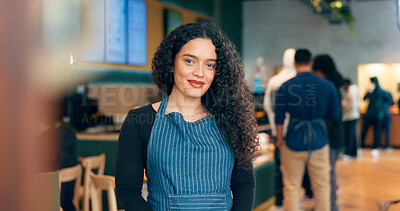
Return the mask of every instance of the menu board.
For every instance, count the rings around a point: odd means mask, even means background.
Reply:
[[[398,29],[400,30],[400,0],[396,0],[396,20]]]
[[[96,62],[103,63],[123,64],[141,66],[147,66],[147,6],[145,0],[88,0],[88,9],[84,12],[89,15],[88,22],[83,29],[87,30],[90,36],[87,43],[85,43],[80,53],[80,61]]]
[[[122,64],[126,63],[126,29],[125,31],[126,25],[126,21],[127,23],[126,16],[127,11],[126,8],[126,0],[106,0],[106,7],[107,9],[105,14],[106,46],[106,62],[111,63],[117,63]]]
[[[88,24],[88,30],[90,38],[86,40],[88,42],[84,44],[83,49],[80,55],[80,60],[84,61],[95,62],[105,62],[105,41],[104,43],[105,36],[104,19],[105,9],[104,4],[104,0],[92,0],[87,4],[89,4],[88,19],[89,19]]]
[[[165,11],[164,9],[164,16],[165,36],[166,36],[175,29],[181,25],[182,25],[182,17],[181,13],[178,12],[173,10],[166,9]]]
[[[147,63],[147,19],[146,6],[146,2],[141,0],[128,0],[128,64],[134,65],[145,66]]]

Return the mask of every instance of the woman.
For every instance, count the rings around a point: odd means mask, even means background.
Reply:
[[[258,144],[252,97],[244,80],[244,73],[240,62],[240,58],[233,45],[221,31],[209,24],[191,23],[179,27],[169,34],[160,45],[152,61],[152,72],[154,83],[169,96],[161,102],[130,111],[122,127],[118,143],[116,166],[116,185],[118,197],[125,210],[197,210],[252,210],[254,198],[255,179],[252,163]],[[141,196],[144,168],[147,176],[149,195],[146,202]]]
[[[337,211],[338,207],[336,201],[336,189],[337,191],[335,168],[335,164],[339,154],[343,149],[345,147],[344,124],[341,118],[333,122],[328,122],[327,126],[329,138],[330,153],[330,160],[331,168],[330,172],[331,188],[331,211]],[[335,86],[339,103],[342,98],[341,95],[340,88],[343,84],[344,80],[340,73],[337,71],[336,66],[332,58],[328,55],[317,55],[314,60],[313,70],[315,74],[325,78],[332,82]],[[340,107],[340,117],[342,117],[342,110]]]

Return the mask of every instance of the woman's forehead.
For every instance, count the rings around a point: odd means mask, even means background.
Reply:
[[[191,40],[184,45],[178,54],[181,56],[188,54],[201,58],[210,59],[216,59],[217,55],[215,51],[215,47],[210,39],[201,38],[198,38]]]

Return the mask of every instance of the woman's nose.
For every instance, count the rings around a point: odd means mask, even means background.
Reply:
[[[202,65],[197,65],[194,70],[193,72],[193,76],[194,75],[200,78],[204,76],[204,71],[202,67]]]

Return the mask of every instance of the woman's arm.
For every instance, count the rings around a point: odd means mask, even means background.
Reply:
[[[232,211],[251,211],[253,208],[255,196],[255,176],[252,161],[246,164],[247,168],[241,167],[243,166],[238,166],[236,160],[235,163],[232,174],[231,183],[231,188],[233,195],[233,206]]]
[[[126,211],[134,211],[139,210],[148,211],[152,210],[149,204],[142,198],[141,194],[143,182],[143,176],[144,162],[143,158],[144,150],[143,141],[139,131],[139,122],[135,114],[132,110],[128,115],[122,127],[117,146],[116,163],[115,175],[116,183],[116,190],[119,200]]]
[[[369,99],[370,98],[370,94],[372,93],[368,92],[367,92],[363,99],[364,100]]]

